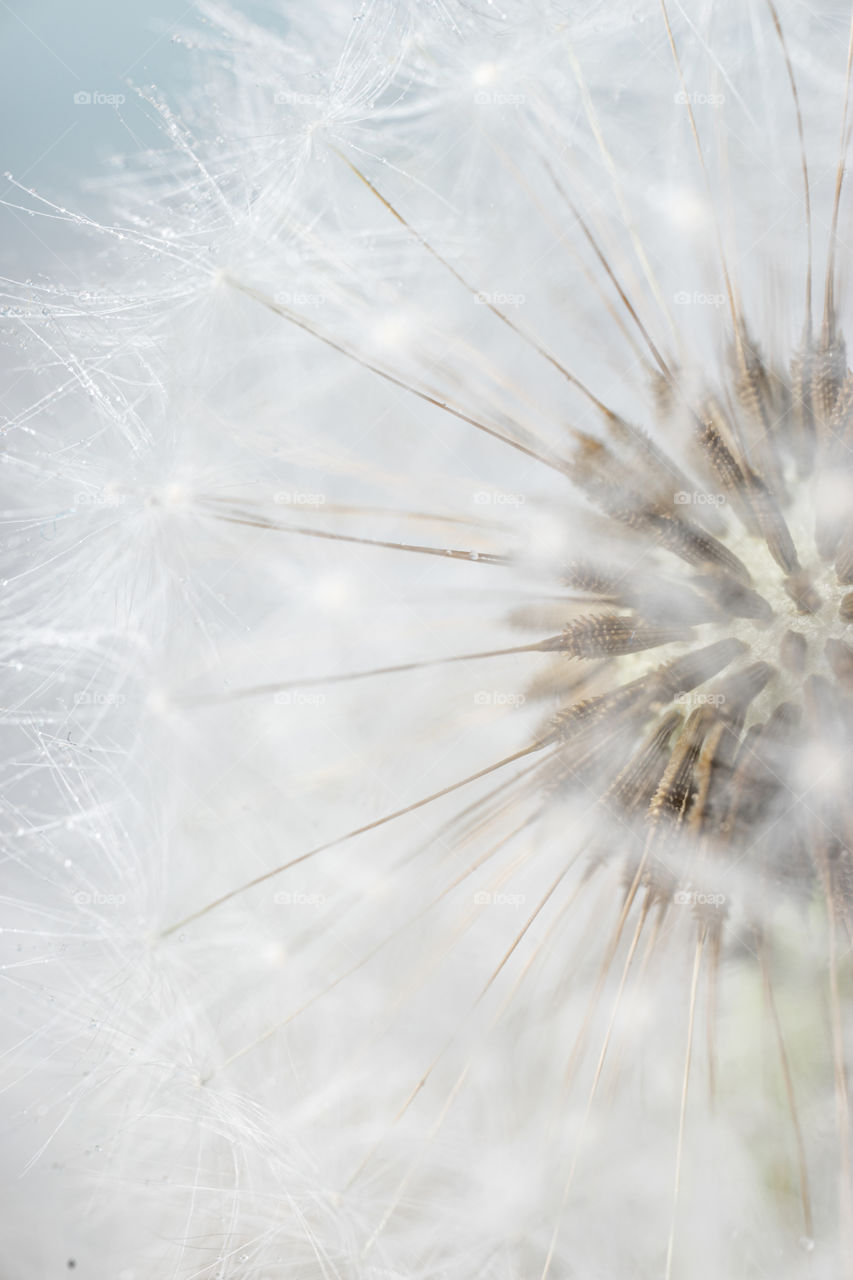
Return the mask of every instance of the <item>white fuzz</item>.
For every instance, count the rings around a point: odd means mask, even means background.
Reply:
[[[767,1276],[838,1280],[852,1258],[848,1089],[851,985],[846,869],[852,835],[845,738],[810,729],[771,764],[785,785],[745,834],[730,812],[699,839],[684,820],[660,852],[607,797],[648,727],[629,717],[630,737],[568,739],[567,709],[731,636],[769,667],[736,728],[752,734],[785,702],[827,705],[825,643],[850,640],[843,576],[816,547],[815,514],[850,531],[847,465],[779,465],[789,529],[820,605],[807,613],[760,531],[738,525],[737,498],[703,474],[688,409],[714,398],[757,474],[768,461],[733,388],[732,353],[743,334],[784,377],[806,331],[806,268],[813,269],[813,341],[820,334],[826,272],[844,285],[850,224],[846,185],[831,235],[844,113],[850,6],[761,0],[573,5],[540,0],[277,0],[264,29],[218,3],[196,3],[181,36],[197,78],[186,102],[144,89],[164,144],[58,208],[17,181],[11,203],[78,228],[86,256],[76,275],[36,262],[5,283],[4,716],[4,1276],[11,1280],[201,1280],[699,1280]],[[745,566],[773,621],[711,611],[686,638],[676,601],[707,588],[716,566],[676,557],[582,484],[614,417],[646,432],[671,471],[666,520],[687,519]],[[619,622],[647,610],[666,633],[645,648],[598,652],[581,627],[604,594],[568,581],[566,565],[595,559],[618,570]],[[735,716],[729,673],[716,670],[653,701],[658,714]],[[604,486],[644,473],[628,431],[623,471],[601,466]],[[792,628],[808,649],[799,668],[781,661]],[[787,840],[806,830],[806,872]],[[812,251],[807,233],[802,154],[808,164]],[[833,313],[843,333],[847,300],[836,284]],[[690,803],[701,805],[705,738]]]

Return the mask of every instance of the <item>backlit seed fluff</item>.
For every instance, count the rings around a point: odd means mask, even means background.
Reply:
[[[46,1280],[72,1269],[91,1280],[748,1280],[840,1280],[853,1274],[850,1065],[853,1048],[853,374],[847,366],[851,5],[757,0],[571,5],[540,0],[276,1],[263,28],[220,4],[195,3],[183,24],[196,89],[172,103],[164,87],[138,91],[162,126],[162,145],[59,207],[13,174],[7,203],[79,230],[82,268],[45,255],[4,286],[4,1085],[5,1276]]]

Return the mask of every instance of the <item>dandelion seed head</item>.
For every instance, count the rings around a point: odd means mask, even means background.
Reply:
[[[3,933],[9,979],[35,999],[12,1019],[20,1117],[46,1083],[48,1143],[23,1119],[11,1160],[50,1150],[74,1168],[57,1192],[33,1160],[63,1251],[106,1279],[133,1258],[156,1274],[459,1277],[802,1275],[804,1249],[835,1280],[850,1223],[846,1072],[853,835],[845,783],[851,724],[850,378],[844,353],[843,220],[824,308],[849,14],[783,14],[781,43],[770,6],[615,6],[583,16],[549,5],[325,3],[264,29],[217,5],[192,45],[207,86],[178,113],[150,94],[167,146],[119,174],[99,233],[113,248],[93,274],[117,286],[7,285],[34,360],[11,390],[16,556],[7,657],[15,934]],[[815,234],[807,245],[801,160],[786,50],[802,106]],[[52,1274],[41,1231],[20,1252],[33,1275]],[[103,1200],[85,1215],[91,1168]]]

